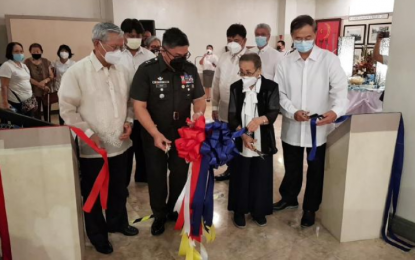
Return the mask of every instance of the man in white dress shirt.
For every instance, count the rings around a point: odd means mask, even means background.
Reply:
[[[127,151],[131,146],[130,134],[133,115],[133,109],[128,109],[129,103],[129,94],[128,73],[123,66],[118,65],[123,47],[123,34],[119,27],[111,23],[101,23],[94,26],[92,39],[95,50],[88,56],[69,68],[62,78],[60,89],[58,93],[59,97],[60,114],[67,125],[77,127],[84,131],[86,135],[90,137],[96,145],[107,150],[109,161],[109,171],[110,175],[107,210],[104,218],[99,198],[89,214],[85,212],[85,222],[87,235],[98,252],[105,254],[109,254],[113,252],[112,246],[108,239],[108,232],[118,232],[128,236],[136,236],[139,230],[129,225],[126,206],[127,191],[126,187]],[[79,145],[80,150],[81,188],[84,202],[86,201],[103,165],[103,160],[100,155],[80,140]]]
[[[227,48],[229,51],[221,55],[218,62],[214,76],[212,86],[213,90],[212,107],[212,118],[215,120],[219,120],[224,122],[228,122],[228,112],[230,96],[230,86],[235,82],[241,79],[239,72],[239,60],[241,56],[248,52],[246,45],[246,36],[247,32],[245,28],[242,24],[232,24],[228,29],[226,34],[227,36]],[[231,169],[228,168],[224,174],[215,177],[216,181],[221,181],[229,179]]]
[[[136,19],[125,19],[121,25],[121,29],[124,33],[124,41],[126,48],[122,53],[122,56],[119,64],[124,66],[127,70],[129,75],[129,79],[127,83],[129,86],[131,85],[135,74],[139,66],[144,62],[156,57],[151,51],[141,46],[144,29],[141,23]],[[138,120],[134,120],[133,130],[131,135],[131,139],[134,145],[129,150],[128,167],[127,171],[126,186],[128,186],[130,182],[133,165],[133,159],[135,154],[136,165],[135,174],[134,174],[136,182],[147,182],[146,173],[146,168],[143,147],[141,139],[141,130],[142,128]]]
[[[309,154],[312,146],[310,126],[310,115],[316,114],[324,116],[317,124],[317,150],[315,160],[308,162],[307,180],[303,206],[303,216],[300,224],[306,228],[315,224],[315,213],[319,208],[322,198],[326,144],[327,136],[335,120],[346,113],[348,103],[347,94],[347,78],[336,55],[314,45],[316,34],[316,23],[309,15],[296,17],[291,24],[291,32],[296,50],[285,58],[278,66],[277,82],[280,88],[280,102],[283,118],[281,139],[283,143],[283,149],[284,163],[286,172],[280,188],[282,200],[274,205],[274,210],[278,211],[288,208],[294,208],[298,207],[297,197],[301,190],[303,174],[304,149]]]
[[[274,80],[277,70],[277,66],[280,61],[284,58],[283,54],[282,54],[275,49],[269,46],[269,42],[271,34],[271,29],[269,25],[264,23],[260,23],[262,24],[258,24],[255,30],[255,39],[257,47],[249,50],[256,53],[260,56],[262,64],[262,74],[266,79]]]

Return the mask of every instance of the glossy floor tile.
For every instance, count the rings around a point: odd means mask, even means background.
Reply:
[[[264,227],[259,227],[248,217],[246,229],[239,229],[234,226],[231,219],[232,214],[227,209],[228,182],[221,182],[215,184],[215,205],[214,222],[217,232],[217,240],[210,244],[206,244],[210,260],[254,260],[258,259],[295,260],[394,260],[415,259],[415,252],[405,253],[387,244],[380,239],[346,243],[339,243],[320,223],[318,213],[315,227],[304,229],[299,226],[301,215],[301,210],[289,210],[274,214],[268,217],[268,225]],[[150,231],[152,220],[134,225],[141,230],[137,237],[125,237],[119,234],[110,234],[110,240],[114,247],[114,254],[107,256],[97,253],[88,241],[86,249],[86,260],[110,259],[119,260],[163,260],[186,259],[177,255],[180,242],[180,232],[174,230],[174,223],[169,222],[166,227],[166,231],[162,236],[156,237],[151,236]],[[149,215],[151,211],[149,204],[148,188],[146,184],[130,182],[130,195],[127,206],[130,220]],[[278,190],[284,174],[284,170],[280,138],[281,119],[280,115],[275,125],[276,134],[280,151],[274,158],[274,201],[281,199]],[[304,189],[298,198],[301,204]],[[210,108],[206,114],[210,116]],[[226,169],[222,168],[216,174]]]

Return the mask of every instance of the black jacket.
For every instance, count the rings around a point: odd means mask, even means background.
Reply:
[[[273,125],[279,113],[279,91],[278,84],[273,81],[267,79],[262,76],[261,89],[257,96],[258,102],[257,106],[258,108],[258,116],[266,116],[270,124],[261,126],[261,149],[263,153],[269,155],[277,153],[275,134]],[[237,127],[242,125],[242,119],[241,115],[245,98],[245,93],[243,93],[243,81],[239,80],[231,85],[228,120],[231,131],[236,131]],[[241,138],[238,138],[235,143],[238,150],[242,153],[243,142]]]

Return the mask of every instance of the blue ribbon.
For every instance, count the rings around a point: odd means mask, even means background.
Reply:
[[[312,148],[310,152],[308,157],[308,161],[314,161],[315,159],[316,154],[317,150],[317,120],[320,118],[322,118],[322,116],[317,116],[310,119],[311,136],[312,140]],[[351,117],[352,116],[343,116],[339,118],[333,123],[341,123],[345,121]]]
[[[415,246],[408,243],[398,238],[393,232],[389,223],[390,216],[392,220],[395,216],[397,209],[401,180],[404,158],[404,124],[402,116],[401,117],[398,132],[394,155],[392,168],[391,173],[391,177],[386,203],[384,214],[382,232],[382,236],[385,241],[389,244],[394,246],[406,252],[410,251]],[[389,214],[390,208],[392,205],[392,212],[391,217]]]
[[[214,174],[214,170],[230,161],[239,154],[234,143],[234,139],[241,137],[245,133],[246,129],[241,130],[233,133],[229,130],[227,123],[217,122],[206,124],[206,139],[202,146],[200,151],[203,156],[197,185],[192,204],[193,216],[191,221],[192,231],[192,235],[197,236],[199,235],[203,215],[204,226],[212,226],[213,220],[213,208]]]

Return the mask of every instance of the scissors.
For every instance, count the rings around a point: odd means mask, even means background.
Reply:
[[[253,151],[257,153],[261,159],[265,160],[264,156],[265,154],[260,151],[255,147],[254,143],[251,143],[253,150]]]

